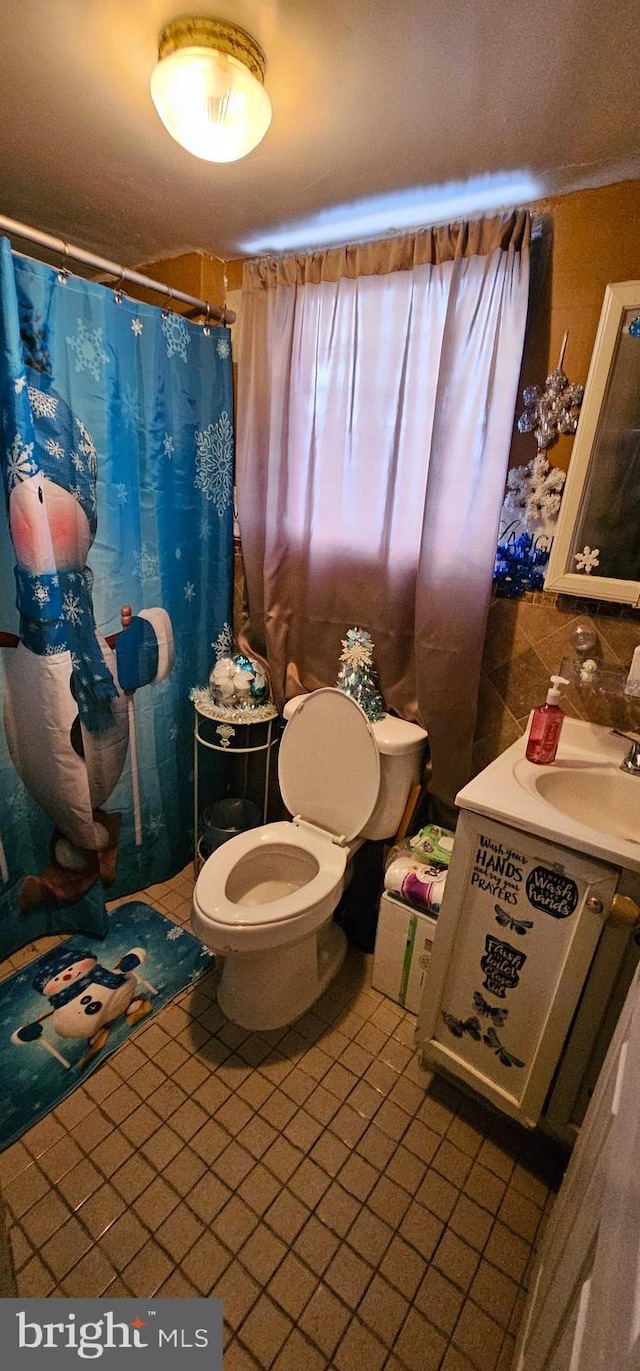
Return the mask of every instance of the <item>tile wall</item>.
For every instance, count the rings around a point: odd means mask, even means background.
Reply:
[[[589,624],[597,634],[597,646],[588,654],[603,663],[629,668],[634,649],[640,642],[640,613],[585,600],[542,592],[529,592],[519,599],[494,598],[490,609],[484,650],[474,753],[474,775],[526,731],[530,710],[545,701],[550,673],[559,674],[562,659],[573,656],[571,634],[578,624]],[[640,699],[601,693],[593,687],[564,686],[561,704],[569,715],[612,727],[640,730]]]

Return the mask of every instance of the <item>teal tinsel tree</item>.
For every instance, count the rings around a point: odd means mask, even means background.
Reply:
[[[354,627],[347,631],[346,639],[342,641],[341,665],[335,686],[354,699],[362,708],[370,720],[374,722],[382,717],[386,711],[384,701],[381,693],[376,669],[373,663],[373,643],[368,632]]]

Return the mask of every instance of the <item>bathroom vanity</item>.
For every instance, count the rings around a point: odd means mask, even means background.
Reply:
[[[461,812],[418,1023],[418,1037],[424,1064],[458,1079],[508,1115],[531,1127],[540,1123],[566,1141],[572,1141],[581,1122],[639,956],[634,934],[640,910],[640,777],[619,770],[629,744],[606,729],[582,721],[566,719],[555,764],[541,767],[525,760],[526,738],[520,739],[460,792],[457,799]]]

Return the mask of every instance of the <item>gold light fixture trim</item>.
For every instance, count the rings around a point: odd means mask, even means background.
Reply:
[[[262,140],[271,122],[271,103],[264,87],[265,57],[259,45],[245,30],[230,22],[207,17],[184,16],[167,24],[159,35],[158,60],[151,77],[151,95],[159,115],[172,137],[196,157],[215,162],[230,162],[244,157]]]
[[[211,49],[231,55],[248,68],[260,83],[264,84],[266,64],[264,53],[256,41],[243,29],[230,22],[203,17],[199,18],[181,18],[171,21],[160,33],[158,44],[158,61],[181,49],[198,47]]]

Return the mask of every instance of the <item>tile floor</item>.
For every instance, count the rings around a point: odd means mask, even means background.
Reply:
[[[340,974],[311,1012],[284,1031],[248,1034],[224,1019],[216,1004],[214,971],[158,1014],[53,1112],[0,1156],[0,1180],[10,1212],[11,1238],[21,1296],[221,1296],[225,1304],[225,1371],[318,1371],[331,1366],[343,1371],[508,1371],[532,1258],[560,1177],[556,1160],[542,1144],[421,1070],[412,1045],[415,1019],[371,987],[372,957],[351,952]],[[191,868],[142,895],[177,922],[188,923],[192,880]],[[57,940],[48,938],[0,966],[4,976]]]

